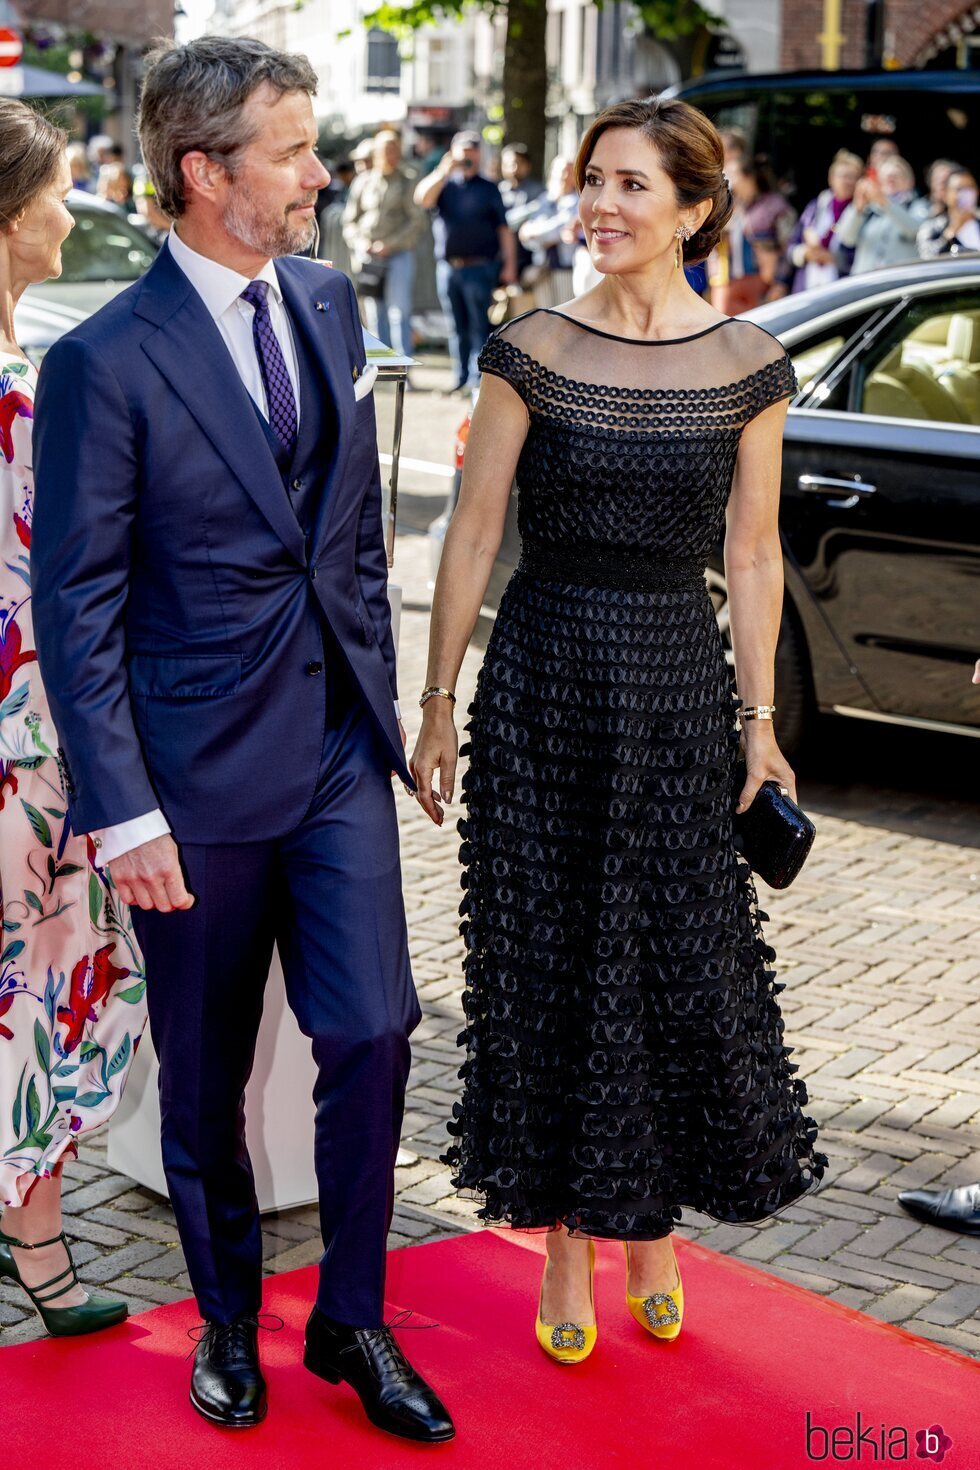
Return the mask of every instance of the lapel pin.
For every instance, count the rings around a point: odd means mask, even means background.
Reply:
[[[329,304],[318,300],[315,303],[315,308],[317,311],[324,312],[329,310]]]
[[[352,369],[352,376],[353,380],[357,380],[359,376],[359,368],[355,365]]]

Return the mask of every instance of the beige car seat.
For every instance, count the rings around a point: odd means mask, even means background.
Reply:
[[[970,421],[951,390],[946,387],[926,368],[911,362],[903,361],[903,344],[898,344],[881,362],[865,382],[862,409],[866,413],[950,423],[962,423]]]

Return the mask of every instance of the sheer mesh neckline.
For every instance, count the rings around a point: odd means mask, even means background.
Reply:
[[[698,332],[679,337],[660,339],[637,339],[604,331],[554,308],[541,308],[548,314],[556,316],[598,336],[614,341],[636,345],[671,345],[695,340],[737,319],[733,317],[725,317]]]
[[[624,338],[589,327],[554,308],[534,308],[492,332],[480,354],[479,369],[502,377],[516,392],[533,418],[577,425],[582,432],[609,430],[648,432],[739,429],[767,405],[797,391],[791,360],[778,339],[746,319],[725,318],[686,338],[653,340]],[[633,351],[652,344],[665,348],[662,352]]]
[[[779,359],[764,364],[734,381],[711,387],[672,388],[620,387],[614,384],[600,384],[572,377],[553,369],[505,338],[498,338],[501,347],[523,360],[533,369],[538,369],[545,379],[562,381],[571,387],[593,392],[611,393],[623,399],[700,398],[717,398],[729,394],[763,375],[774,376],[774,369],[784,377],[787,371]],[[491,354],[487,353],[480,370],[498,371],[490,360]],[[613,337],[616,342],[628,342],[635,340]],[[682,338],[673,341],[682,342],[692,339]],[[795,384],[787,393],[797,391]],[[661,339],[662,345],[667,345],[667,339]]]

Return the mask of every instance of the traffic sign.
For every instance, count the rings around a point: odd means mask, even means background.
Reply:
[[[11,29],[0,27],[0,67],[10,67],[15,66],[21,61],[23,53],[23,42],[18,33]]]

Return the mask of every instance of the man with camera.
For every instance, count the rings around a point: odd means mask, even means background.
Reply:
[[[469,130],[454,135],[449,151],[415,189],[415,203],[432,212],[436,252],[437,285],[443,308],[450,322],[450,349],[456,376],[454,393],[466,393],[478,385],[477,357],[490,331],[489,308],[497,284],[513,284],[517,278],[516,240],[506,221],[504,205],[498,187],[480,172],[481,135]]]

